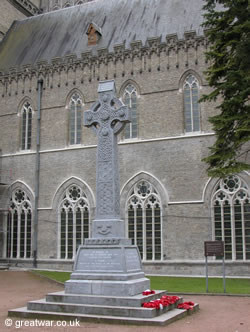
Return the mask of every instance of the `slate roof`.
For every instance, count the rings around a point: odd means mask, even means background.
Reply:
[[[62,57],[69,54],[76,54],[79,58],[82,52],[91,51],[101,48],[107,48],[112,51],[114,45],[124,44],[127,49],[132,41],[140,40],[144,46],[148,38],[162,36],[162,41],[165,41],[166,34],[172,34],[177,33],[179,38],[183,38],[184,32],[194,30],[198,35],[202,34],[201,24],[203,20],[202,13],[203,0],[96,0],[81,5],[63,9],[14,22],[6,36],[0,45],[0,69],[5,70],[11,67],[35,63],[44,60],[50,62],[53,57]],[[94,23],[101,28],[102,36],[97,46],[88,46],[88,41],[86,33],[90,23]]]

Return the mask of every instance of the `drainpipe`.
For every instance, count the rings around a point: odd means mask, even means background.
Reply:
[[[36,268],[37,266],[37,251],[38,229],[38,209],[39,193],[39,189],[40,167],[40,139],[41,117],[41,101],[42,95],[43,79],[39,79],[38,82],[37,104],[37,130],[36,151],[36,161],[35,182],[35,204],[34,208],[33,239],[33,267]]]

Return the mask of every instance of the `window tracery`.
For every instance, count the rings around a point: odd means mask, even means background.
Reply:
[[[78,246],[84,244],[84,239],[89,237],[89,203],[86,195],[79,186],[75,185],[71,185],[66,191],[60,204],[59,210],[60,216],[60,259],[74,259]]]
[[[135,184],[130,194],[130,196],[127,202],[128,237],[132,240],[132,244],[137,245],[143,261],[162,260],[162,234],[161,209],[162,211],[160,196],[152,184],[145,180],[142,180]]]
[[[200,109],[198,101],[199,99],[199,83],[197,79],[194,75],[190,74],[186,77],[183,87],[184,97],[184,109],[185,127],[185,131],[187,132],[191,132],[200,131]]]
[[[74,145],[75,144],[80,144],[81,142],[82,128],[82,101],[78,93],[75,92],[71,97],[69,105],[70,115],[70,126],[69,130],[70,134],[70,144]]]
[[[8,217],[7,222],[7,249],[6,256],[9,258],[31,258],[31,241],[32,219],[32,208],[30,200],[25,191],[21,189],[16,189],[12,194],[10,201]]]
[[[244,181],[239,176],[234,175],[220,181],[213,196],[212,202],[214,218],[214,236],[215,240],[220,240],[224,241],[225,247],[225,258],[231,260],[250,260],[250,198],[249,189]]]
[[[21,138],[21,149],[23,150],[27,150],[31,148],[32,128],[32,110],[31,106],[29,102],[25,102],[22,108],[21,114],[22,118]]]
[[[126,125],[124,131],[124,138],[127,139],[131,138],[135,138],[138,136],[137,129],[137,92],[136,88],[133,84],[129,84],[124,88],[123,98],[122,98],[124,103],[130,110],[131,118],[131,122]]]

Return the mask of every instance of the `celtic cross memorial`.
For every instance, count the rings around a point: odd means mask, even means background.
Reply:
[[[128,108],[116,97],[115,84],[113,80],[109,81],[100,82],[98,89],[99,99],[89,110],[84,113],[84,125],[91,128],[95,131],[98,138],[97,153],[96,182],[96,215],[92,232],[92,237],[95,238],[105,237],[124,238],[124,226],[120,216],[120,196],[119,175],[117,149],[117,136],[128,122],[130,122],[130,116]]]
[[[115,84],[113,80],[105,81],[99,83],[98,92],[99,98],[88,111],[84,112],[84,126],[94,129],[98,138],[97,151],[96,180],[96,214],[92,224],[92,238],[85,239],[85,243],[79,247],[77,253],[73,271],[70,278],[65,284],[65,294],[79,294],[129,296],[136,295],[149,288],[150,284],[149,279],[145,278],[141,263],[140,255],[137,246],[131,244],[131,240],[125,237],[125,229],[124,222],[120,216],[120,199],[119,176],[117,145],[117,136],[128,122],[130,118],[129,111],[116,96]]]

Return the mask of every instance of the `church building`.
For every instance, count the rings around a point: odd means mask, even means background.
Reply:
[[[208,118],[216,114],[216,103],[199,103],[199,98],[210,91],[204,72],[208,66],[205,54],[209,46],[202,25],[204,0],[1,0],[0,49],[0,264],[18,267],[72,270],[77,249],[91,234],[96,205],[96,154],[97,140],[95,134],[83,124],[84,111],[88,111],[98,97],[97,89],[100,81],[115,80],[117,97],[130,109],[131,121],[119,135],[118,152],[120,175],[120,187],[121,217],[125,222],[125,233],[139,248],[145,274],[184,275],[205,275],[204,241],[224,240],[226,276],[248,276],[250,267],[250,174],[245,172],[223,179],[210,178],[207,174],[207,165],[201,160],[209,154],[209,148],[216,139]],[[222,275],[222,257],[209,257],[209,275]]]

